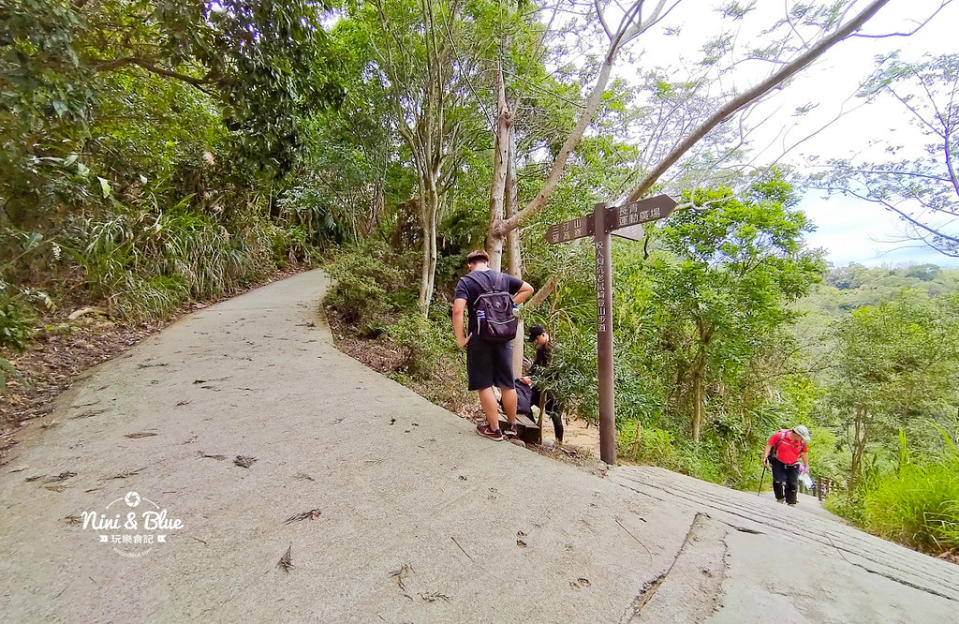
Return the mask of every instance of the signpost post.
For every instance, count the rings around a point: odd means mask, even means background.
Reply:
[[[611,234],[638,241],[642,236],[642,223],[650,222],[669,216],[676,207],[676,202],[665,194],[654,197],[616,207],[608,207],[604,204],[597,204],[592,214],[552,226],[547,230],[546,239],[549,243],[556,244],[591,235],[595,238],[595,275],[597,310],[598,378],[600,425],[600,458],[608,464],[616,464],[616,456],[613,345]]]

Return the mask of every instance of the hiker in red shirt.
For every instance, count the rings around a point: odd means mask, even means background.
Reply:
[[[809,464],[807,442],[812,438],[807,426],[799,425],[791,429],[778,431],[770,437],[764,450],[762,460],[764,464],[768,461],[771,466],[773,477],[773,487],[777,502],[784,503],[793,506],[797,503],[798,480],[801,466],[803,471],[808,470]]]

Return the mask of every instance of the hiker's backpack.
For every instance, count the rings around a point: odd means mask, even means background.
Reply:
[[[476,315],[479,338],[488,342],[503,343],[513,340],[517,333],[518,321],[514,313],[514,303],[511,295],[502,288],[504,277],[502,273],[497,272],[492,288],[488,288],[477,278],[470,273],[465,276],[469,278],[484,291],[474,300],[474,311]]]
[[[533,394],[531,386],[518,379],[514,380],[514,386],[517,396],[517,414],[531,415],[532,411],[532,398]]]

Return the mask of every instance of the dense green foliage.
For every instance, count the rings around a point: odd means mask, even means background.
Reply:
[[[809,227],[802,214],[792,209],[789,191],[773,178],[755,185],[756,193],[749,200],[730,197],[723,191],[703,193],[711,208],[678,213],[653,231],[647,244],[619,242],[614,245],[617,419],[621,456],[740,487],[756,487],[761,469],[758,458],[770,432],[802,422],[811,427],[813,475],[833,478],[836,488],[829,507],[875,533],[933,552],[955,547],[956,515],[954,490],[959,484],[951,440],[959,436],[957,373],[959,369],[959,272],[927,266],[892,269],[849,266],[826,271],[818,257],[803,247],[802,236]],[[545,306],[523,312],[527,321],[547,324],[557,341],[550,384],[560,396],[567,414],[596,419],[595,322],[591,246],[582,242],[544,249],[532,236],[526,250],[527,280],[541,284],[561,265],[561,283]],[[387,333],[412,355],[396,376],[441,400],[461,388],[462,356],[452,341],[447,317],[453,282],[448,280],[426,324],[414,313],[415,261],[388,253],[366,249],[346,256],[357,273],[341,283],[332,300],[343,301],[344,290],[360,294],[359,276],[385,290]],[[698,362],[701,365],[701,440],[693,439]],[[399,282],[381,278],[398,267],[406,267]],[[866,405],[857,433],[857,406]],[[370,304],[357,295],[358,310]],[[460,254],[449,257],[450,263],[463,262]]]
[[[875,488],[867,492],[864,502],[864,524],[873,532],[922,549],[935,552],[959,547],[959,481],[955,478],[959,467],[959,458],[953,445],[939,458],[929,458],[916,463],[907,463],[901,466],[897,474],[878,483]]]
[[[959,547],[959,483],[956,477],[959,466],[959,454],[954,441],[944,431],[939,430],[941,436],[937,450],[917,455],[910,451],[904,434],[900,433],[900,454],[895,468],[887,472],[876,471],[864,478],[849,495],[829,498],[826,505],[832,510],[848,517],[875,534],[930,552],[947,551]]]
[[[140,2],[74,3],[55,0],[26,0],[0,8],[0,254],[0,302],[4,307],[4,343],[16,347],[14,320],[38,304],[47,312],[57,304],[104,300],[117,318],[164,317],[188,298],[203,298],[233,291],[291,262],[306,260],[318,238],[299,208],[280,201],[294,180],[289,172],[301,157],[311,116],[342,100],[331,39],[318,20],[326,6],[312,2]]]

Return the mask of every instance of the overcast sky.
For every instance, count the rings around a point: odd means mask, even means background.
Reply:
[[[930,263],[959,269],[959,258],[946,257],[917,242],[903,239],[903,226],[897,217],[873,204],[835,196],[827,201],[819,199],[814,193],[804,198],[799,207],[816,223],[817,231],[807,238],[811,247],[825,248],[829,261],[837,267],[853,262],[874,266],[883,265],[893,266]]]
[[[821,193],[809,192],[800,206],[816,224],[819,230],[809,238],[811,245],[827,249],[829,260],[837,265],[855,262],[871,265],[896,265],[918,263],[929,263],[959,268],[959,258],[949,258],[905,237],[906,226],[897,216],[873,204],[852,198],[834,197],[824,201]],[[861,39],[842,43],[852,49],[838,49],[839,54],[826,58],[799,81],[800,88],[815,89],[821,93],[842,93],[868,68],[873,56],[890,46],[900,47],[903,60],[920,60],[924,54],[936,55],[959,52],[959,44],[956,39],[959,22],[959,6],[955,3],[946,8],[915,36],[890,40]],[[852,156],[865,150],[869,141],[885,134],[903,142],[921,137],[899,103],[888,101],[855,111],[802,147],[793,161],[798,164],[805,155],[815,153],[828,157]],[[866,29],[871,32],[888,32],[907,29],[910,20],[930,13],[939,2],[923,0],[894,0],[879,16],[885,19]],[[823,108],[837,111],[841,103],[841,97],[825,98]]]
[[[768,98],[762,105],[766,109],[754,118],[775,117],[758,131],[756,144],[769,146],[763,154],[770,161],[782,155],[785,148],[808,136],[842,110],[848,111],[863,101],[853,97],[861,81],[875,69],[875,57],[900,48],[902,61],[918,61],[924,56],[959,52],[959,2],[954,2],[943,10],[917,34],[911,37],[855,38],[840,43],[778,93]],[[825,201],[821,193],[809,192],[800,206],[819,227],[809,243],[827,250],[828,259],[835,265],[857,262],[870,265],[892,265],[926,262],[959,268],[959,259],[947,258],[917,243],[904,240],[905,227],[897,217],[871,203],[837,196]],[[893,136],[899,144],[913,145],[918,156],[923,140],[899,104],[891,100],[859,108],[788,152],[784,162],[799,166],[812,154],[824,159],[871,155],[869,142]],[[722,31],[721,17],[704,9],[728,4],[727,0],[693,1],[682,2],[662,24],[642,37],[635,52],[642,52],[642,65],[672,65],[679,80],[701,55],[702,42]],[[940,5],[939,0],[894,0],[864,27],[863,32],[872,34],[908,31]],[[759,30],[783,16],[785,1],[760,0],[735,39],[745,53],[762,38]],[[762,80],[771,71],[769,64],[744,62],[733,78],[738,90]],[[797,120],[793,113],[797,107],[814,103],[814,111]],[[667,27],[680,28],[679,35],[668,35]],[[882,147],[871,149],[882,154]],[[621,66],[617,73],[629,70]]]

